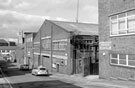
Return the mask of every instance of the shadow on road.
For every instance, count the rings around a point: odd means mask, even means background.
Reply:
[[[53,80],[51,81],[38,81],[30,82],[26,82],[22,83],[12,84],[13,88],[81,88],[83,87],[79,87],[72,84],[63,82],[58,80]]]
[[[16,63],[9,63],[8,66],[8,70],[5,72],[3,72],[7,75],[4,75],[9,77],[13,76],[24,75],[28,73],[31,73],[31,70],[25,70],[27,71],[19,70],[18,67],[14,64]]]

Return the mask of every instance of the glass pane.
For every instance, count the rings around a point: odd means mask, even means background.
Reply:
[[[118,60],[114,59],[111,59],[111,63],[114,64],[118,64]]]
[[[135,55],[128,55],[128,60],[135,60]]]
[[[120,29],[119,34],[126,34],[127,32],[127,30],[121,30]]]
[[[126,65],[126,60],[119,60],[119,64]]]
[[[54,42],[53,45],[53,50],[58,50],[59,48],[59,43],[58,42]]]
[[[119,29],[121,30],[125,30],[125,19],[123,19],[119,21]]]
[[[111,54],[112,58],[117,58],[117,54]]]
[[[66,50],[66,45],[60,45],[59,43],[59,50]]]
[[[126,61],[126,54],[120,54],[119,57],[119,59],[125,59]]]
[[[128,18],[128,24],[127,22],[128,26],[127,24],[129,31],[131,31],[135,30],[135,17],[133,18]]]
[[[115,23],[111,23],[111,30],[112,34],[118,34],[118,26],[116,21]]]
[[[135,66],[135,61],[128,61],[128,65],[133,66]]]

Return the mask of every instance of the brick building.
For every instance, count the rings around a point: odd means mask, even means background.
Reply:
[[[15,51],[16,53],[16,43],[15,42],[7,41],[3,39],[0,39],[0,56],[1,56],[7,60],[14,61],[16,58]]]
[[[22,64],[29,64],[29,67],[32,68],[34,62],[33,61],[33,41],[36,35],[36,32],[24,32],[24,62],[23,60],[24,63]]]
[[[99,63],[99,74],[101,78],[105,78],[110,79],[108,78],[126,79],[124,80],[131,79],[135,79],[135,69],[134,71],[135,65],[135,0],[99,0],[99,36],[100,48],[99,58],[100,56]]]
[[[49,71],[53,72],[57,72],[65,74],[90,74],[90,60],[91,58],[93,61],[94,66],[93,64],[91,67],[92,69],[97,68],[95,69],[97,70],[91,70],[91,73],[95,74],[94,73],[94,72],[98,74],[98,59],[97,55],[98,47],[98,25],[96,24],[94,24],[78,23],[72,22],[54,21],[46,20],[42,25],[34,40],[34,60],[35,66],[42,65],[43,65],[49,69]]]

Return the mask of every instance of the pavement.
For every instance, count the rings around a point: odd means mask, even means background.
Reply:
[[[75,82],[75,85],[79,85],[84,88],[91,88],[91,86],[99,86],[99,88],[100,88],[100,86],[103,88],[135,88],[135,81],[127,81],[123,80],[111,79],[106,80],[108,79],[99,79],[99,76],[97,75],[88,76],[84,77],[76,75],[68,75],[56,73],[54,74],[50,77],[54,77],[62,80],[66,80],[70,82],[70,81]]]

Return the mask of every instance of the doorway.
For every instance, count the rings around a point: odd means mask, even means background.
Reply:
[[[97,41],[98,42],[94,36],[88,36],[90,37],[86,36],[88,37],[78,36],[80,37],[74,37],[73,41],[72,39],[73,49],[73,70],[74,74],[83,74],[83,76],[92,75],[97,75],[99,74],[98,67],[99,69],[98,65],[99,67],[98,62],[98,45]]]
[[[56,65],[57,71],[58,73],[59,71],[59,64]]]

